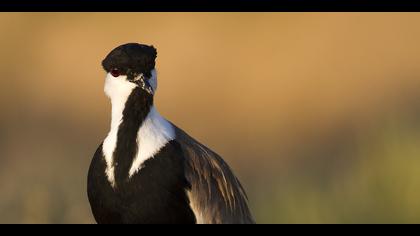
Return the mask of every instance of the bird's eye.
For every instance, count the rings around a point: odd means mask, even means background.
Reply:
[[[111,74],[113,77],[117,77],[121,75],[120,69],[119,71],[117,68],[115,68],[111,70]]]

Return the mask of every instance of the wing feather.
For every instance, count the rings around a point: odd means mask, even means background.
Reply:
[[[186,160],[186,176],[192,187],[189,196],[192,208],[196,216],[198,223],[236,224],[241,223],[249,224],[255,222],[252,216],[247,203],[247,196],[240,182],[226,163],[219,155],[208,148],[191,137],[185,132],[174,125],[177,139],[183,149]]]

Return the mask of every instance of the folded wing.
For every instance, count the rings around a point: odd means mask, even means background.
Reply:
[[[240,182],[235,176],[229,166],[223,160],[220,156],[191,137],[186,133],[174,125],[176,132],[177,139],[180,144],[185,156],[186,162],[185,166],[186,176],[192,187],[189,196],[191,207],[195,214],[197,219],[197,223],[214,224],[248,224],[255,223],[247,204],[247,196]]]

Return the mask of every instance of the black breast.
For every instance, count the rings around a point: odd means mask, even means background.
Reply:
[[[176,141],[171,141],[164,147],[152,158],[144,162],[141,170],[125,182],[119,183],[115,189],[112,188],[105,173],[106,167],[106,163],[102,151],[102,144],[98,149],[92,161],[89,172],[88,181],[88,195],[94,217],[98,223],[131,223],[144,224],[167,223],[195,223],[196,221],[194,214],[190,207],[188,198],[186,193],[191,187],[185,177],[184,170],[184,158],[179,145]]]

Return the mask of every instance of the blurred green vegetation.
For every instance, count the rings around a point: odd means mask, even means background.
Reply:
[[[94,223],[86,195],[86,177],[91,157],[109,130],[110,105],[103,93],[103,72],[99,63],[109,50],[122,43],[135,41],[154,45],[159,50],[157,63],[159,84],[156,100],[157,107],[162,114],[223,156],[241,180],[248,193],[251,207],[259,223],[420,223],[420,68],[418,64],[420,60],[420,14],[376,13],[0,13],[0,131],[0,223]]]
[[[420,204],[418,200],[420,196],[420,176],[419,172],[420,160],[420,129],[419,125],[407,124],[405,120],[384,121],[377,130],[370,130],[360,137],[350,154],[347,158],[352,158],[351,164],[339,170],[326,169],[303,174],[299,172],[290,174],[287,181],[283,181],[279,184],[272,186],[272,190],[265,196],[254,195],[257,200],[254,204],[254,208],[258,217],[262,222],[275,223],[279,222],[286,223],[418,223],[420,218]],[[319,177],[325,175],[329,177],[324,179]],[[322,163],[322,165],[330,165],[330,163]]]

